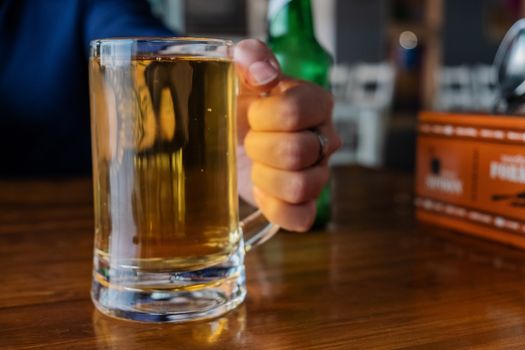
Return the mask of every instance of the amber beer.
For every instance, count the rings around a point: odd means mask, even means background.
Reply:
[[[95,217],[95,254],[101,266],[99,279],[103,280],[106,267],[152,271],[198,269],[214,264],[228,256],[239,242],[235,164],[234,74],[231,60],[198,57],[170,56],[153,58],[134,57],[124,65],[117,61],[105,62],[93,57],[90,63],[92,99],[92,132]]]

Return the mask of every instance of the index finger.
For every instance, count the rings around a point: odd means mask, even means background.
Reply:
[[[236,69],[243,87],[247,88],[252,91],[261,93],[269,91],[278,84],[281,74],[280,68],[279,64],[271,50],[261,41],[253,39],[249,39],[239,42],[236,46],[234,52],[234,60],[236,65]]]
[[[300,82],[295,81],[295,84],[287,84],[292,86],[285,89],[280,93],[266,97],[260,98],[252,102],[248,111],[248,119],[251,129],[255,131],[273,131],[290,132],[303,130],[321,125],[330,120],[333,104],[332,96],[322,88],[310,83]],[[286,83],[284,80],[280,85]]]

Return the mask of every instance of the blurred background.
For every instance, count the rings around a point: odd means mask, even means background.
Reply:
[[[462,111],[489,112],[494,104],[495,73],[492,64],[499,43],[512,23],[525,15],[525,0],[312,0],[317,39],[332,56],[334,61],[330,76],[332,89],[336,99],[334,117],[345,143],[344,148],[332,159],[335,164],[355,164],[372,167],[387,167],[408,170],[413,170],[417,115],[420,110]],[[267,0],[151,0],[153,10],[170,27],[188,35],[206,35],[231,38],[236,40],[246,37],[256,37],[264,40],[267,36]]]

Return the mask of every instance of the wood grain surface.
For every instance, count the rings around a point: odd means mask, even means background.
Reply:
[[[420,225],[414,220],[412,204],[412,179],[410,175],[349,168],[335,168],[333,175],[333,221],[326,230],[300,234],[283,232],[247,256],[248,298],[238,309],[218,319],[181,325],[133,323],[111,319],[95,311],[89,298],[91,274],[93,222],[92,217],[91,183],[89,179],[0,181],[0,349],[342,349],[525,349],[525,253],[433,227]]]

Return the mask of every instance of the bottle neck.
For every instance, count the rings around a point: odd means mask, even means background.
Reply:
[[[284,36],[293,36],[299,38],[315,38],[314,26],[313,22],[312,9],[310,0],[270,0],[269,17],[269,24],[268,28],[270,41],[273,38]]]

